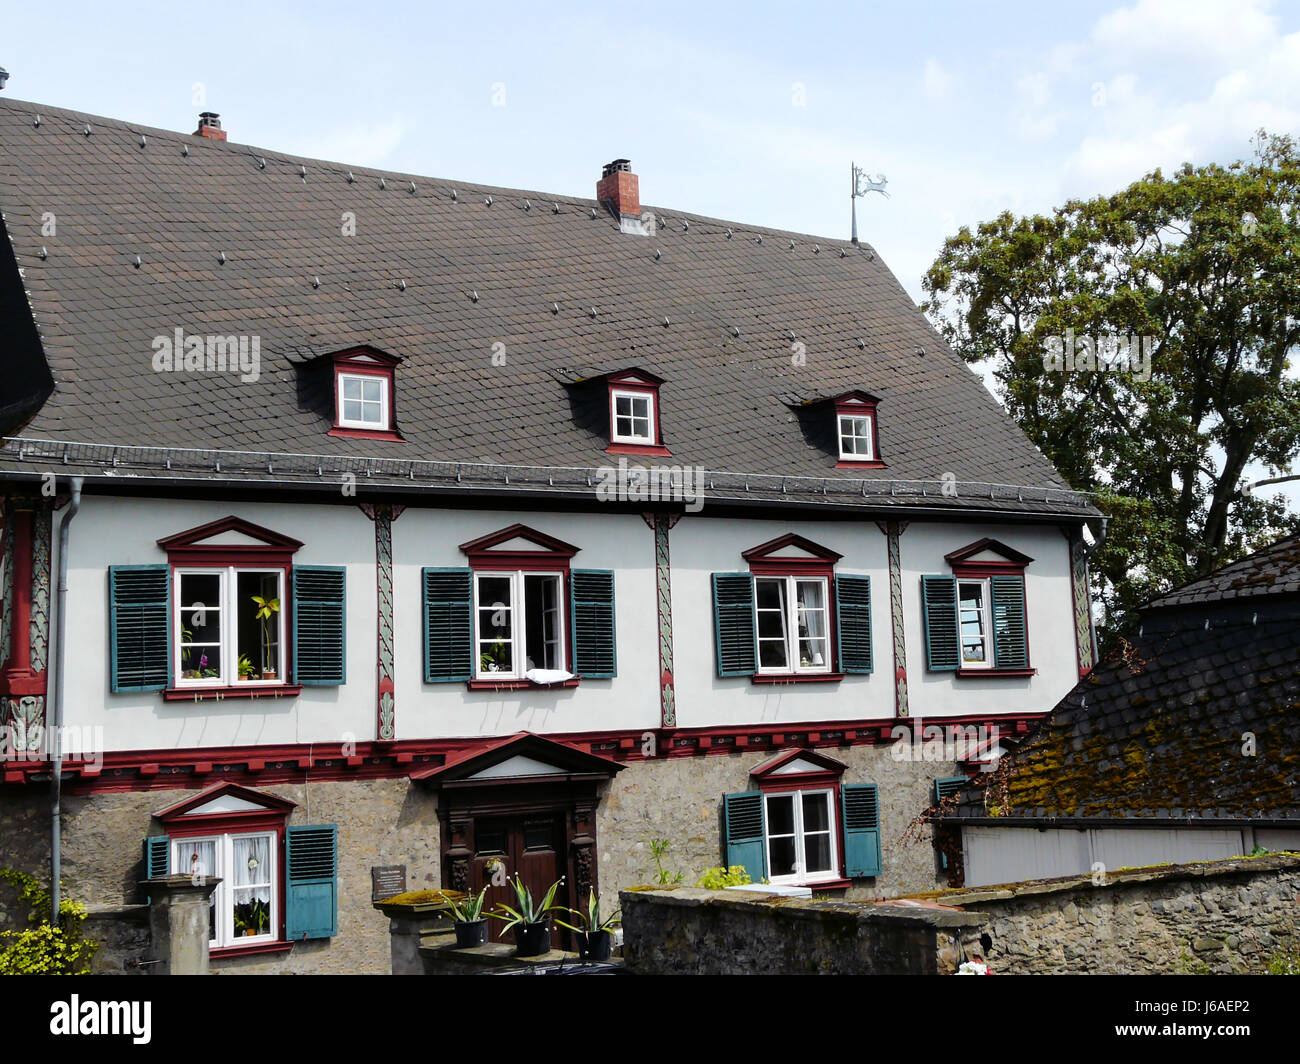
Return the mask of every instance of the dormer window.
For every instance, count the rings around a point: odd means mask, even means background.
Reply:
[[[340,352],[332,356],[334,379],[333,396],[334,424],[330,435],[397,440],[402,439],[396,430],[395,371],[399,360],[374,348],[363,347]]]
[[[879,457],[876,411],[878,399],[863,392],[851,392],[834,400],[838,449],[839,467],[868,465],[878,467],[883,465]]]
[[[606,375],[608,394],[610,453],[637,454],[665,456],[671,454],[663,444],[660,417],[659,389],[664,380],[637,368]]]

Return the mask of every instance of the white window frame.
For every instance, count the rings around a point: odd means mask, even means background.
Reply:
[[[754,574],[755,633],[758,673],[762,675],[821,674],[830,673],[832,668],[830,581],[825,576]],[[760,608],[759,603],[758,584],[762,581],[785,581],[785,597],[786,609],[783,624],[787,667],[762,666],[762,642],[773,642],[771,637],[764,638],[759,635],[758,616]],[[798,607],[797,594],[799,581],[820,583],[822,589],[825,651],[823,665],[802,666],[799,661]]]
[[[992,624],[991,582],[988,577],[957,577],[957,620],[960,669],[993,669],[995,665],[993,660],[995,651],[993,639]],[[985,655],[985,661],[967,661],[965,657],[965,647],[966,639],[963,629],[962,586],[979,584],[981,588],[981,607],[978,612]]]
[[[237,685],[251,687],[272,687],[287,684],[287,669],[286,618],[288,602],[286,593],[287,575],[284,569],[272,566],[193,566],[177,567],[173,573],[172,616],[170,620],[173,634],[173,685],[178,688],[232,687]],[[274,574],[278,580],[280,609],[276,615],[278,656],[276,679],[271,680],[239,680],[238,675],[238,634],[235,630],[236,619],[238,576],[242,573]],[[182,674],[183,639],[182,634],[186,613],[193,607],[181,599],[182,578],[186,575],[215,575],[219,577],[219,610],[222,620],[224,636],[219,649],[220,675],[216,677],[185,678]]]
[[[793,796],[794,826],[797,871],[789,875],[769,875],[769,882],[776,884],[808,885],[840,879],[839,830],[834,787],[810,787],[796,790],[776,789],[762,791],[764,802],[764,834],[765,858],[771,870],[771,819],[767,803],[773,798]],[[825,798],[828,814],[830,869],[809,874],[806,870],[806,856],[805,839],[807,835],[803,823],[803,799],[805,795],[821,795]]]
[[[656,396],[654,392],[630,389],[611,388],[610,399],[610,420],[611,442],[652,446],[657,443],[656,424]],[[648,421],[647,430],[648,434],[644,436],[619,434],[617,406],[619,397],[634,400],[643,400],[647,401]],[[636,415],[632,415],[632,421],[638,420]]]
[[[387,431],[390,427],[390,407],[391,403],[389,394],[390,378],[385,374],[350,372],[340,370],[336,376],[336,407],[338,418],[337,422],[340,427],[355,428],[376,431]],[[344,382],[349,380],[365,381],[377,381],[380,386],[380,394],[378,402],[380,410],[380,422],[363,420],[349,419],[344,416]],[[373,405],[375,400],[352,400],[362,402],[363,408],[367,405]]]
[[[865,409],[857,412],[841,411],[837,412],[837,435],[840,459],[847,461],[875,461],[875,434],[874,415]],[[866,439],[868,449],[866,454],[845,451],[845,437],[857,440]],[[867,423],[867,431],[865,436],[850,431],[846,433],[845,420],[864,419]]]
[[[220,879],[212,896],[215,901],[216,914],[215,925],[216,937],[209,939],[209,949],[215,949],[280,941],[280,916],[279,836],[275,831],[251,830],[215,835],[179,835],[172,838],[170,867],[176,872],[189,875],[190,871],[185,855],[185,848],[196,843],[216,842],[214,876]],[[255,837],[269,838],[268,859],[270,865],[269,886],[269,933],[262,935],[236,935],[234,929],[233,893],[237,888],[233,882],[234,840]]]
[[[554,668],[568,670],[568,633],[565,609],[566,587],[565,572],[558,570],[499,570],[475,569],[473,573],[473,653],[474,675],[476,680],[524,680],[527,672],[527,613],[525,599],[526,578],[532,576],[548,577],[556,580],[557,641],[559,662]],[[512,615],[511,646],[512,669],[508,671],[483,671],[481,662],[482,644],[486,641],[480,631],[481,603],[479,594],[480,578],[505,578],[510,580],[511,600],[509,607]],[[547,666],[535,665],[539,669]]]

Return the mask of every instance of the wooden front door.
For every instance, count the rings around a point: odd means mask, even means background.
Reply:
[[[552,884],[564,876],[567,865],[564,817],[559,813],[539,813],[504,817],[476,816],[474,824],[474,854],[471,865],[472,891],[476,893],[486,885],[488,889],[484,905],[485,912],[502,903],[519,908],[512,885],[516,873],[531,891],[536,902],[540,902]],[[551,913],[552,946],[565,949],[569,934],[555,924],[555,917],[568,915]],[[504,922],[493,919],[490,925],[492,941],[514,942],[514,931],[503,932]],[[567,881],[556,892],[554,903],[564,906],[570,905]],[[504,875],[493,876],[491,868],[496,861],[504,863]]]

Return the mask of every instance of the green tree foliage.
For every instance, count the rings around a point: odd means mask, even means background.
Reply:
[[[0,931],[0,975],[84,975],[90,973],[92,959],[99,946],[83,938],[82,925],[86,917],[86,909],[77,902],[61,898],[59,927],[50,923],[51,897],[33,877],[13,869],[0,869],[0,880],[17,889],[19,900],[29,907],[28,922],[35,926],[15,931]]]
[[[991,370],[1008,411],[1075,489],[1099,492],[1098,507],[1112,517],[1107,541],[1091,563],[1110,623],[1153,594],[1210,571],[1300,526],[1281,498],[1241,492],[1243,473],[1250,462],[1285,472],[1300,451],[1300,383],[1287,367],[1300,339],[1300,154],[1292,138],[1258,133],[1252,161],[1182,168],[1168,178],[1158,170],[1113,196],[1069,202],[1049,216],[1002,216],[949,238],[924,279],[925,309],[952,347],[967,361]],[[1063,338],[1069,329],[1075,338],[1150,337],[1149,380],[1133,351],[1130,372],[1055,369],[1046,357],[1050,337]]]

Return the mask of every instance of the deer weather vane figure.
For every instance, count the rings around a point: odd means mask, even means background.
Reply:
[[[853,244],[858,244],[858,237],[856,219],[856,199],[864,196],[870,192],[877,192],[888,198],[889,194],[886,189],[887,179],[882,173],[872,176],[868,174],[862,169],[851,163],[852,182],[851,187],[852,219],[851,239]]]

